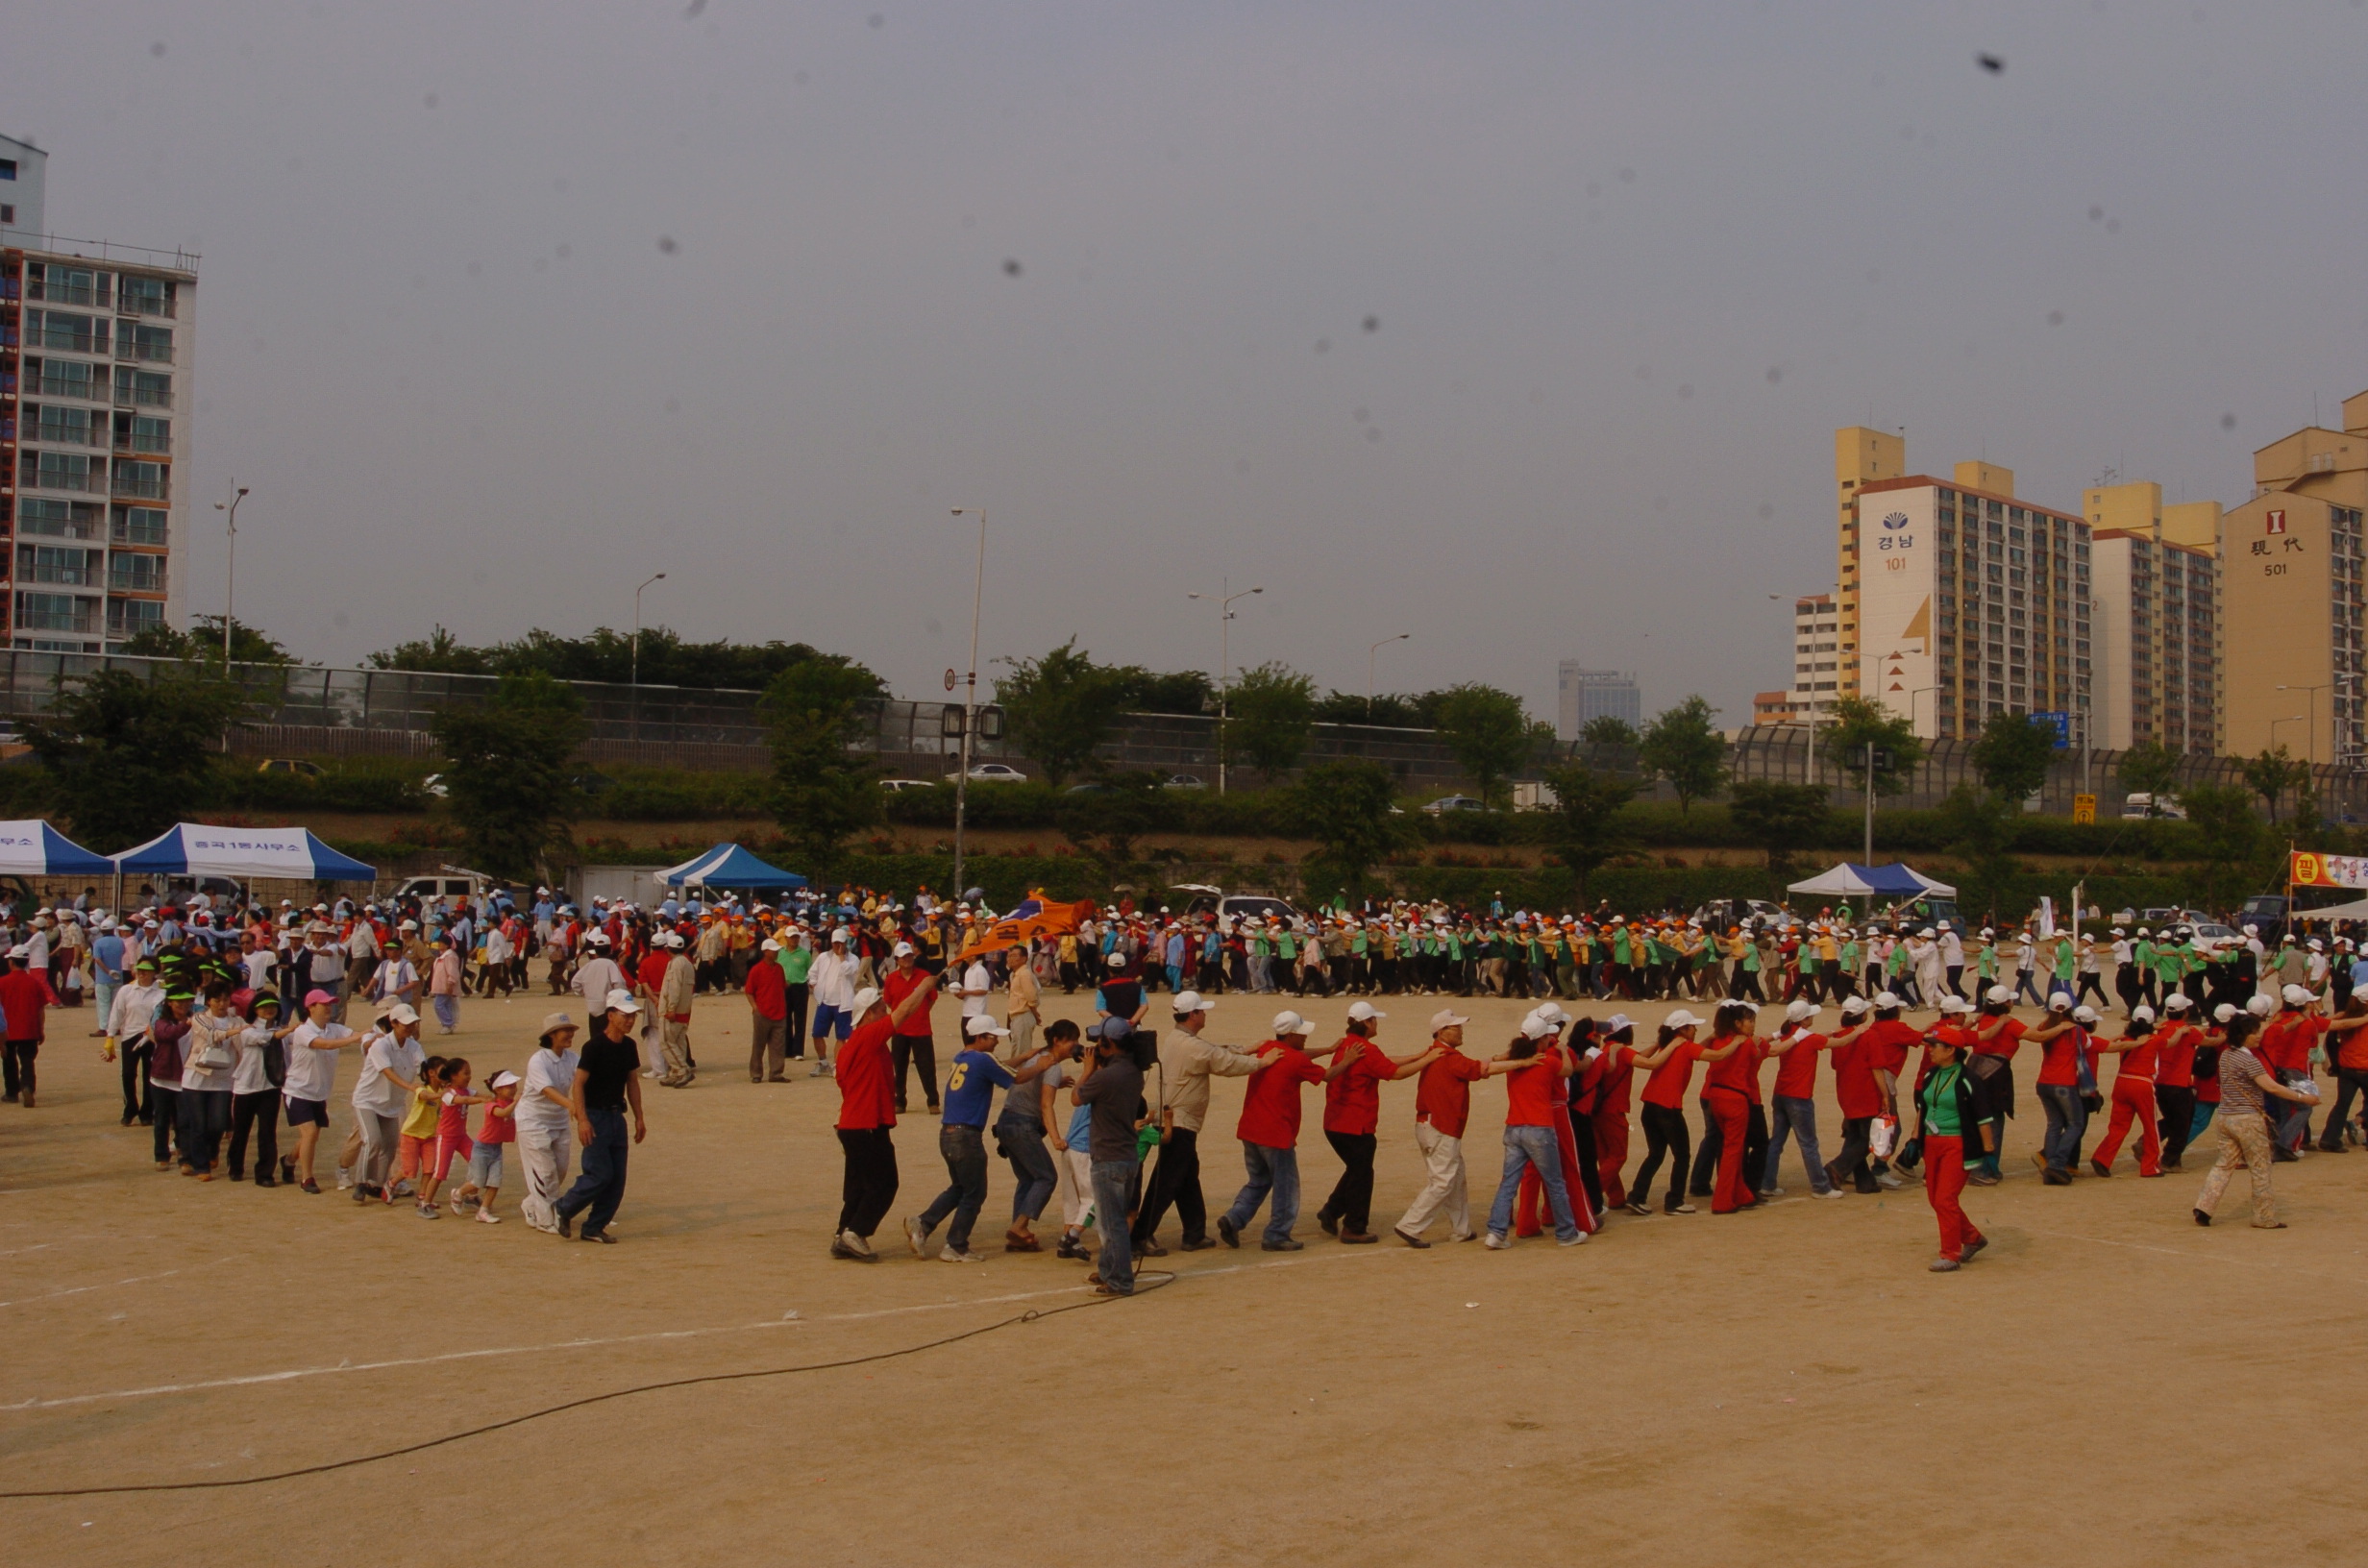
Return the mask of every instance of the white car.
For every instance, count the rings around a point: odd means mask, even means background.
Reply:
[[[1457,795],[1449,795],[1426,803],[1420,810],[1433,815],[1443,815],[1452,812],[1480,812],[1486,809],[1485,803],[1478,798]]]
[[[1205,789],[1205,782],[1199,775],[1184,772],[1177,772],[1170,775],[1163,781],[1162,787],[1169,789]]]
[[[900,793],[910,790],[935,788],[933,782],[907,778],[883,778],[878,781],[879,788],[890,793]]]
[[[441,772],[427,775],[422,781],[421,788],[424,793],[433,797],[441,799],[449,797],[449,788]]]
[[[1026,775],[1019,770],[1000,763],[979,763],[973,766],[969,772],[969,779],[974,782],[1023,783],[1027,781]],[[948,782],[958,781],[962,775],[959,770],[944,774]]]

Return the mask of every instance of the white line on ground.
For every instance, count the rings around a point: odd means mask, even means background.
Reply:
[[[0,1406],[0,1411],[36,1410],[291,1382],[324,1376],[410,1368],[446,1363],[636,1344],[684,1340],[830,1322],[850,1322],[1078,1294],[1087,1287],[1077,1286],[804,1318],[792,1313],[777,1319],[740,1324],[451,1352],[429,1356],[284,1369],[222,1379],[48,1398],[35,1397]],[[1344,1253],[1312,1259],[1289,1258],[1190,1270],[1179,1278],[1199,1278],[1377,1256],[1373,1254]]]
[[[120,1280],[60,1289],[16,1301],[0,1302],[0,1309],[32,1306],[100,1290],[152,1282],[176,1277],[188,1270],[174,1269],[148,1276],[132,1277]],[[199,1268],[210,1267],[241,1258],[246,1255],[234,1255],[195,1266]]]

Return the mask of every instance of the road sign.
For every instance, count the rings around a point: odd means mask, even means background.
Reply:
[[[2074,796],[2073,821],[2077,823],[2095,823],[2097,797],[2092,794],[2079,794]]]
[[[950,693],[954,690],[958,680],[957,672],[950,666],[945,672],[944,677],[945,689]]]
[[[2033,723],[2053,731],[2053,747],[2059,749],[2068,748],[2071,729],[2070,715],[2064,711],[2044,711],[2033,713],[2030,717]]]

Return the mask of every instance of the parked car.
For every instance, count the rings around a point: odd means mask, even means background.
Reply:
[[[458,874],[418,876],[407,879],[396,891],[397,898],[416,898],[424,905],[433,905],[443,900],[466,898],[481,901],[491,880],[479,873],[462,871]]]
[[[1450,795],[1434,799],[1421,807],[1422,811],[1436,816],[1455,812],[1481,812],[1487,809],[1485,802],[1478,798],[1460,795]]]
[[[1198,917],[1214,913],[1223,919],[1266,920],[1270,918],[1289,924],[1297,913],[1287,900],[1275,896],[1251,894],[1226,894],[1218,889],[1202,886],[1184,909],[1188,916]]]
[[[1802,919],[1792,911],[1771,901],[1761,899],[1739,898],[1714,900],[1697,907],[1691,918],[1708,929],[1723,932],[1730,927],[1739,927],[1749,921],[1780,929],[1799,925]]]
[[[258,766],[257,772],[264,774],[281,773],[297,775],[317,779],[325,776],[325,772],[318,764],[303,759],[280,758],[266,758]]]
[[[2122,816],[2124,821],[2152,819],[2177,821],[2186,821],[2186,814],[2169,795],[2158,796],[2140,792],[2126,796]]]
[[[1542,781],[1516,781],[1513,786],[1513,807],[1517,812],[1550,811],[1559,809],[1559,796],[1551,785]]]
[[[968,775],[971,782],[1022,783],[1028,781],[1024,772],[1005,764],[989,762],[974,764]],[[946,782],[958,782],[963,775],[957,769],[943,775]]]
[[[1162,787],[1170,789],[1205,789],[1205,782],[1199,775],[1184,772],[1177,772],[1170,775],[1162,781]]]
[[[449,797],[449,786],[443,774],[439,772],[427,775],[423,780],[421,786],[424,793],[433,797],[441,799]]]
[[[931,781],[899,778],[884,778],[877,781],[881,789],[890,793],[900,793],[910,790],[933,788],[937,786]]]

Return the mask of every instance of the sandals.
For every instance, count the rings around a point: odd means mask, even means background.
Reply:
[[[1032,1235],[1024,1237],[1012,1232],[1007,1232],[1004,1242],[1004,1250],[1008,1253],[1032,1253],[1041,1252],[1043,1248],[1041,1240]]]

